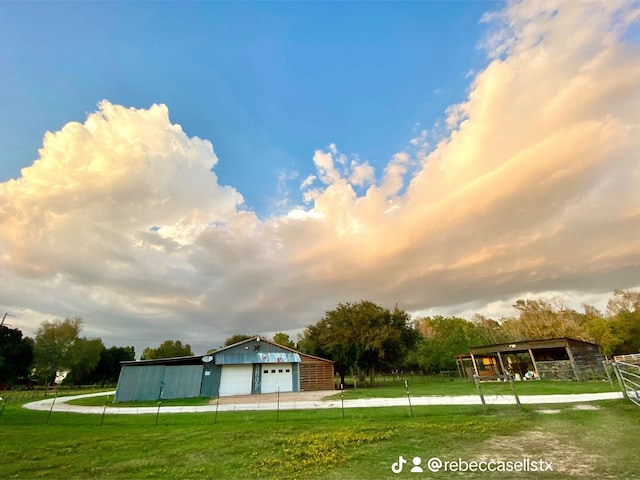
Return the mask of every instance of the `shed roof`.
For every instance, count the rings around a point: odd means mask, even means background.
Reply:
[[[141,360],[137,360],[123,361],[119,362],[123,365],[138,365],[142,366],[147,365],[164,365],[168,364],[175,365],[196,365],[202,363],[202,359],[205,355],[195,355],[191,356],[175,357],[157,359]]]
[[[515,353],[528,351],[529,349],[533,350],[550,348],[565,347],[573,343],[579,343],[598,347],[597,345],[592,343],[567,337],[558,337],[560,338],[543,339],[529,340],[513,342],[471,347],[469,352],[472,354],[478,354],[511,352]]]

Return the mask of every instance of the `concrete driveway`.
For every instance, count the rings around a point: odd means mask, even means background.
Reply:
[[[228,397],[213,400],[209,405],[189,406],[161,406],[160,411],[164,413],[190,413],[222,411],[281,410],[321,409],[340,408],[386,407],[409,406],[407,397],[354,399],[344,400],[344,406],[341,399],[329,399],[325,397],[335,395],[336,391],[321,391],[316,392],[280,393],[278,402],[278,394],[263,394],[246,396]],[[101,396],[114,395],[115,391],[53,398],[32,402],[24,405],[26,409],[87,414],[148,414],[157,412],[159,407],[116,407],[88,406],[72,405],[66,402],[72,399]],[[624,398],[621,392],[606,392],[589,394],[519,395],[520,403],[530,405],[545,404],[580,403]],[[478,395],[464,395],[462,396],[421,396],[411,397],[411,406],[446,405],[482,405]],[[485,396],[486,405],[515,405],[514,397],[507,395]]]

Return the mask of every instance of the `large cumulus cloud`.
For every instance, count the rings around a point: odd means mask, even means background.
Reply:
[[[16,179],[0,185],[0,278],[5,285],[0,302],[32,321],[46,316],[83,315],[89,324],[89,331],[124,345],[126,338],[220,340],[237,331],[260,332],[294,329],[315,321],[339,302],[366,299],[415,311],[437,307],[454,311],[457,304],[493,305],[527,293],[576,290],[598,294],[637,285],[640,268],[640,189],[640,47],[625,36],[629,28],[637,28],[638,8],[629,2],[516,2],[485,18],[491,29],[484,43],[488,65],[473,77],[466,100],[447,109],[447,132],[431,147],[396,153],[382,172],[344,154],[334,144],[312,155],[317,173],[301,181],[303,203],[282,214],[257,219],[233,187],[219,185],[214,168],[218,160],[209,141],[190,137],[171,121],[165,105],[136,110],[104,102],[82,123],[70,123],[58,132],[46,134],[38,159]]]

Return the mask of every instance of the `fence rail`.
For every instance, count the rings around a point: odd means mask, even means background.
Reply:
[[[613,362],[614,369],[624,395],[636,405],[640,406],[640,365],[618,361]]]

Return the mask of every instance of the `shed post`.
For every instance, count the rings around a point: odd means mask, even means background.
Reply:
[[[502,357],[500,352],[498,351],[497,350],[497,354],[499,361],[502,375],[504,375],[506,370],[505,369]]]
[[[570,346],[566,340],[565,341],[565,348],[569,357],[572,368],[577,381],[581,381],[581,376],[579,373],[578,367],[577,366]]]
[[[538,370],[536,361],[535,360],[533,352],[531,348],[528,349],[528,350],[534,369],[536,377],[537,378],[539,379],[540,377]]]
[[[463,375],[463,367],[464,369],[463,360],[459,357],[457,357],[456,360],[456,364],[457,368],[460,378],[464,378]],[[462,363],[462,367],[461,365]]]
[[[481,389],[480,382],[480,378],[478,375],[474,375],[474,380],[476,385],[477,391],[480,397],[481,402],[483,407],[483,413],[486,414],[487,412],[487,407],[483,393]]]
[[[476,362],[475,357],[473,353],[474,352],[470,352],[471,358],[473,364],[475,375],[475,376],[479,376],[479,373]]]

